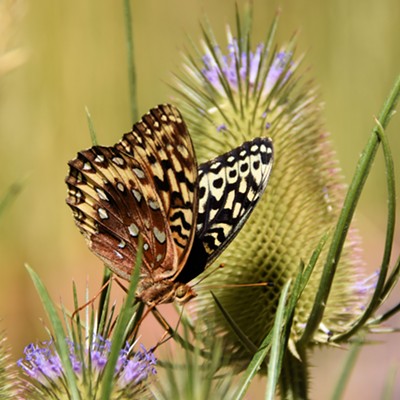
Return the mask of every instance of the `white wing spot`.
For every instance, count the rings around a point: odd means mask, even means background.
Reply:
[[[98,193],[100,200],[109,201],[109,200],[105,192],[100,188],[96,188],[96,192]]]
[[[92,169],[92,167],[90,163],[89,162],[85,162],[83,166],[83,170],[88,171]]]
[[[167,122],[167,120],[168,120],[166,115],[161,115],[161,118],[160,118],[163,122]]]
[[[155,211],[160,209],[160,206],[157,200],[149,200],[149,202],[148,203],[150,208]]]
[[[246,150],[243,150],[239,153],[240,157],[243,157],[247,154]]]
[[[122,254],[119,252],[115,250],[114,251],[115,255],[120,259],[123,259],[124,258]]]
[[[147,251],[149,248],[149,244],[148,243],[144,243],[143,248],[144,251]]]
[[[153,125],[154,125],[155,128],[159,128],[160,125],[159,125],[158,121],[154,121]]]
[[[117,183],[117,188],[120,192],[124,192],[125,188],[125,186],[120,182]]]
[[[99,208],[98,210],[98,214],[100,218],[104,220],[105,219],[109,219],[108,214],[106,210],[102,208]]]
[[[139,190],[133,189],[132,188],[132,193],[137,201],[138,202],[140,202],[142,198],[142,196],[141,192],[137,191]]]
[[[104,155],[97,155],[94,160],[97,163],[103,163],[105,159]]]
[[[145,176],[145,175],[142,169],[141,169],[137,167],[133,168],[132,169],[132,170],[139,179],[143,179]]]
[[[124,240],[120,240],[122,241],[118,244],[118,247],[122,249],[125,248],[126,244],[126,242]]]
[[[124,166],[124,162],[123,158],[119,157],[113,157],[112,160],[114,163],[115,164],[119,166]]]
[[[210,166],[210,170],[215,170],[219,168],[221,164],[220,162],[216,162],[214,163]]]
[[[250,150],[251,150],[252,153],[257,153],[259,149],[260,148],[256,145],[253,145]]]
[[[154,227],[153,230],[154,235],[157,241],[161,244],[165,243],[166,237],[166,236],[165,232],[161,232],[157,227]]]
[[[231,155],[231,156],[228,157],[227,160],[228,163],[231,163],[235,161],[235,157]]]
[[[156,257],[156,262],[160,262],[163,257],[163,255],[162,254],[158,254]]]
[[[133,237],[137,237],[139,233],[139,229],[137,225],[133,223],[129,226],[128,230],[129,232],[129,234]]]

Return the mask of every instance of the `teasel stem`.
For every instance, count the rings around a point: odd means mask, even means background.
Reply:
[[[292,354],[290,351],[286,351],[283,361],[280,380],[280,394],[282,399],[291,400],[304,400],[308,399],[309,388],[308,386],[309,378],[307,350],[303,349],[297,356]],[[296,357],[300,355],[300,359]]]
[[[379,125],[385,129],[392,117],[400,95],[400,76],[399,76],[378,118],[379,123],[374,128],[370,138],[356,168],[356,171],[348,190],[340,216],[334,232],[332,242],[327,256],[320,283],[306,327],[299,343],[300,347],[307,344],[311,340],[314,333],[318,328],[323,316],[326,303],[329,296],[330,290],[343,247],[346,236],[356,207],[380,143]],[[384,284],[385,277],[382,273],[376,287],[378,287]],[[394,224],[386,235],[390,238],[393,238],[394,230]],[[384,262],[390,260],[390,252],[385,251]],[[346,332],[345,336],[339,336],[343,339],[350,336],[355,332]],[[378,289],[374,293],[379,293]],[[367,320],[368,316],[364,314]]]

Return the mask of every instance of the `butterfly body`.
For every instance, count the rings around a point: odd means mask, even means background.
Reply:
[[[135,297],[151,306],[176,300],[185,302],[196,296],[195,292],[187,283],[205,269],[233,239],[247,218],[265,189],[272,164],[272,144],[269,138],[257,138],[198,167],[192,142],[179,111],[171,105],[161,105],[151,110],[113,147],[96,146],[78,153],[77,158],[69,162],[70,170],[66,181],[68,188],[67,204],[72,208],[76,224],[85,238],[90,249],[117,275],[126,280],[130,279],[136,259],[140,235],[143,240],[143,253],[140,280]]]

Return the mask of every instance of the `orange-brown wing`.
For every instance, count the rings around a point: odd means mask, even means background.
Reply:
[[[139,234],[144,238],[142,277],[149,277],[155,281],[172,278],[178,273],[185,263],[194,237],[194,229],[197,212],[197,166],[193,146],[186,127],[178,110],[170,105],[161,105],[151,110],[113,147],[96,146],[78,153],[77,158],[69,162],[70,170],[66,182],[69,188],[67,203],[73,210],[75,221],[81,232],[86,238],[89,248],[98,256],[119,276],[125,279],[130,279],[137,253]]]

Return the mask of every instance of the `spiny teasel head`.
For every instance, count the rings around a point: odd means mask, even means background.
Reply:
[[[39,344],[29,344],[24,351],[24,357],[18,361],[18,365],[23,371],[23,385],[24,389],[23,398],[36,399],[50,398],[59,399],[71,399],[71,389],[66,383],[66,372],[54,341],[47,341]],[[100,399],[101,385],[105,368],[109,358],[111,349],[111,341],[96,335],[91,340],[87,340],[84,348],[70,339],[66,339],[69,350],[69,358],[78,383],[78,391],[81,398]],[[115,381],[110,399],[144,399],[151,398],[151,394],[148,388],[148,382],[155,373],[156,358],[152,352],[143,348],[135,353],[128,343],[120,352],[116,366],[114,376]]]
[[[19,394],[19,383],[16,369],[10,359],[11,358],[10,351],[4,332],[0,332],[0,399],[9,399],[15,397]]]
[[[224,265],[202,282],[202,286],[213,285],[215,295],[240,329],[258,347],[272,326],[280,294],[285,283],[297,275],[301,262],[307,263],[323,236],[332,232],[344,199],[345,189],[339,167],[321,118],[321,103],[313,85],[307,81],[306,73],[300,73],[301,57],[294,56],[294,40],[281,47],[274,44],[275,21],[265,41],[253,47],[249,28],[238,19],[237,32],[234,36],[228,26],[226,44],[218,45],[210,28],[203,29],[204,36],[201,49],[196,49],[193,55],[185,55],[182,73],[175,80],[175,88],[179,95],[176,100],[189,126],[199,162],[203,162],[229,150],[252,138],[266,136],[272,138],[274,149],[274,164],[266,192],[237,237],[215,263]],[[327,343],[331,334],[343,332],[357,317],[373,284],[363,277],[357,232],[353,230],[349,236],[338,267],[323,318],[313,337],[313,343]],[[227,345],[238,358],[248,359],[249,355],[237,339],[212,297],[198,287],[199,296],[190,307],[208,327],[224,337]],[[327,249],[324,247],[306,287],[297,305],[290,340],[295,343],[301,336],[313,305]],[[262,282],[272,283],[267,287],[223,287],[228,284],[249,284]]]

